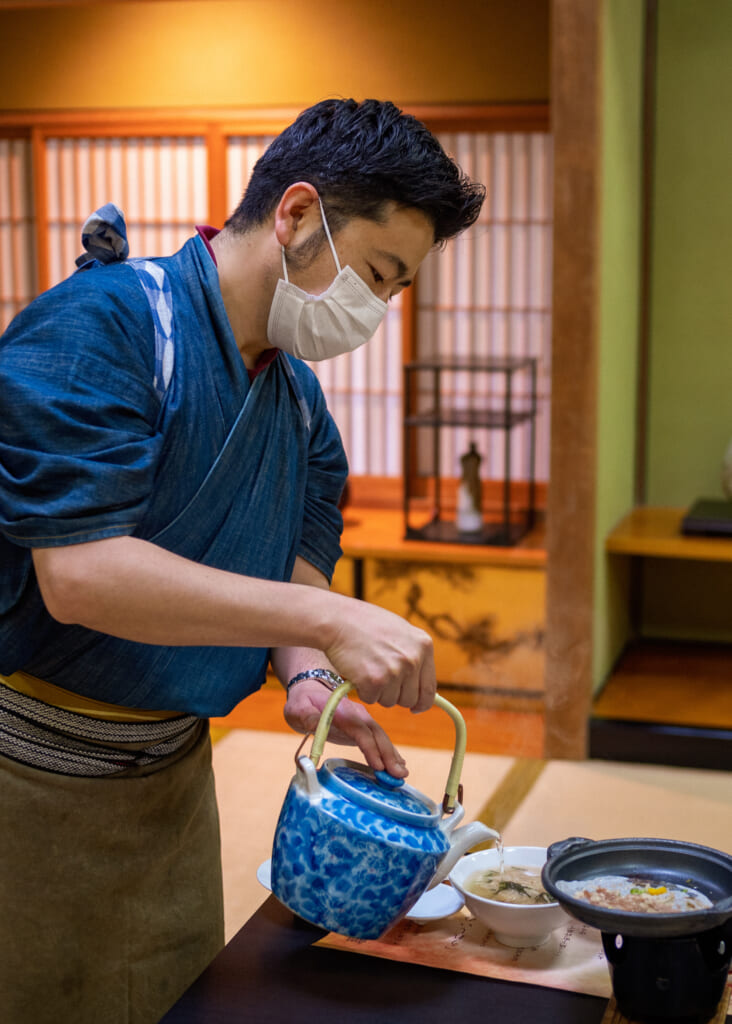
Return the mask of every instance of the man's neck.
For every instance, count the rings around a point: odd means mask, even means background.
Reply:
[[[272,348],[267,339],[267,324],[273,291],[276,283],[268,266],[263,235],[255,230],[246,234],[239,234],[225,228],[209,240],[218,268],[221,293],[228,318],[240,353],[247,369],[254,370],[263,353]]]

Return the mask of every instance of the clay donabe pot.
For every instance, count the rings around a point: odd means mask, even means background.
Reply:
[[[705,1022],[714,1016],[725,987],[732,956],[732,856],[715,849],[681,841],[649,838],[633,838],[598,841],[573,837],[548,847],[542,878],[545,889],[575,918],[600,930],[618,1008],[627,1018],[651,1022]],[[661,884],[687,885],[707,895],[713,906],[705,910],[668,913],[623,911],[602,908],[565,893],[557,883],[589,879],[607,875],[647,878]]]

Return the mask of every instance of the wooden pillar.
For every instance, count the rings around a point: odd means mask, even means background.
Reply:
[[[554,238],[551,447],[547,524],[548,577],[547,582],[546,734],[544,755],[549,758],[581,758],[587,755],[587,727],[591,697],[595,523],[598,331],[600,115],[600,57],[602,0],[552,0],[552,55],[551,104],[554,145]]]
[[[226,150],[227,140],[219,125],[210,123],[207,127],[206,138],[208,169],[208,201],[207,205],[208,213],[208,224],[217,228],[223,227],[225,220],[233,210],[228,210],[228,181],[226,157]]]
[[[34,127],[31,132],[31,145],[33,176],[33,205],[35,220],[35,239],[37,275],[36,280],[36,288],[37,294],[46,290],[50,287],[50,272],[48,216],[46,160],[46,135],[40,127]]]

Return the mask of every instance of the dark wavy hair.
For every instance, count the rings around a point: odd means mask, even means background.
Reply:
[[[327,210],[331,230],[336,231],[355,216],[381,222],[388,202],[422,211],[433,223],[435,243],[441,244],[476,222],[485,196],[484,185],[472,181],[444,151],[437,139],[419,120],[399,110],[393,103],[374,100],[328,99],[305,110],[271,144],[256,163],[243,198],[225,225],[240,234],[265,222],[290,184],[303,180],[315,186]]]

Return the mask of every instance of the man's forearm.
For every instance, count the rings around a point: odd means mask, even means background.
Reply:
[[[296,675],[308,669],[319,668],[334,669],[324,652],[313,647],[273,647],[270,660],[273,671],[284,687]],[[322,590],[329,591],[329,583],[325,576],[310,563],[298,556],[291,577],[291,582],[305,585]]]
[[[60,621],[77,624],[122,638],[150,644],[277,647],[282,646],[307,647],[318,636],[320,644],[329,640],[328,615],[323,603],[339,598],[315,587],[256,579],[204,566],[178,556],[148,542],[127,536],[65,547],[34,550],[33,555],[41,591],[49,612]]]
[[[147,644],[195,646],[234,646],[280,648],[311,648],[325,653],[338,672],[354,684],[362,700],[390,706],[397,703],[417,711],[425,710],[433,701],[436,684],[431,637],[391,612],[311,584],[317,570],[294,574],[291,582],[271,582],[203,566],[136,538],[120,537],[63,547],[34,550],[33,556],[41,592],[49,613],[61,622],[77,624],[117,637]]]

